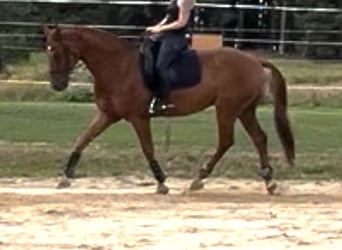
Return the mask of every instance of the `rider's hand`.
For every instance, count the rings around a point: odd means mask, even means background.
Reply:
[[[162,30],[160,30],[160,26],[150,26],[146,28],[146,31],[153,33],[158,33]]]

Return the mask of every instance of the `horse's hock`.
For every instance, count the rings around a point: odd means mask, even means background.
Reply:
[[[220,34],[211,34],[199,33],[197,34],[193,34],[192,37],[192,48],[197,49],[209,49],[222,47],[223,42],[222,35]]]

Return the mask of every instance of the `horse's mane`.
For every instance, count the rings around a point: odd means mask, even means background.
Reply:
[[[122,48],[126,48],[131,50],[136,48],[136,46],[134,43],[127,40],[123,38],[121,38],[114,34],[110,32],[99,29],[87,27],[72,27],[74,28],[69,28],[71,32],[75,31],[79,33],[85,39],[89,41],[91,40],[92,42],[101,44],[103,47],[110,48],[114,45],[120,46]]]

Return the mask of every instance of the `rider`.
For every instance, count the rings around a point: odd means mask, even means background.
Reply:
[[[186,36],[186,27],[190,19],[192,9],[193,9],[195,0],[171,0],[166,10],[166,16],[161,22],[156,25],[145,28],[147,31],[155,34],[155,38],[160,44],[156,65],[156,69],[159,76],[158,90],[151,102],[149,110],[149,114],[155,114],[165,109],[170,106],[174,106],[171,104],[166,105],[162,103],[167,100],[170,89],[170,85],[165,78],[165,75],[175,74],[169,69],[174,60],[178,55],[178,53],[188,46]]]

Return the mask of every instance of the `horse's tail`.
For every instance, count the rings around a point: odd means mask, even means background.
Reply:
[[[295,154],[295,143],[287,111],[287,92],[286,81],[284,77],[278,68],[272,63],[268,61],[261,59],[263,67],[270,69],[272,73],[272,79],[270,85],[270,91],[273,96],[274,102],[274,116],[276,127],[277,132],[283,147],[287,161],[291,166],[294,164]]]

